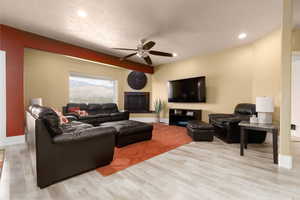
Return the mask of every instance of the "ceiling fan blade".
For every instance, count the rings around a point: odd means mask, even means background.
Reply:
[[[152,51],[149,51],[150,54],[158,56],[162,56],[173,57],[173,54],[164,52],[151,50]]]
[[[125,48],[111,48],[117,50],[122,50],[133,51],[137,51],[137,49],[133,49]]]
[[[134,53],[130,54],[121,58],[120,59],[120,60],[124,60],[137,54],[138,53]]]
[[[148,56],[146,57],[144,57],[145,62],[149,65],[152,65],[152,61],[150,57]]]
[[[143,45],[143,49],[146,50],[150,50],[156,43],[152,41],[151,41],[147,42],[147,43]]]

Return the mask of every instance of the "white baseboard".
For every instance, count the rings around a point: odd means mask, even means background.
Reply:
[[[0,199],[6,200],[10,199],[10,185],[11,181],[10,170],[10,164],[8,160],[7,160],[4,155],[4,161],[1,174],[0,183]]]
[[[292,169],[293,165],[293,160],[292,156],[287,155],[283,155],[279,154],[279,167],[288,169]]]
[[[162,118],[161,121],[163,123],[169,124],[169,118]]]
[[[0,147],[3,146],[13,145],[17,144],[21,144],[25,143],[25,135],[20,135],[20,136],[4,137],[0,138]]]
[[[145,118],[133,117],[135,118],[130,118],[130,120],[133,120],[147,123],[151,123],[156,122],[156,118],[154,117],[143,117]],[[167,123],[169,123],[169,119],[167,118],[162,118],[159,120],[163,123],[169,124]]]

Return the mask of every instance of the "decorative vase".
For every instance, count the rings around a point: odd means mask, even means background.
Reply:
[[[156,113],[156,123],[160,123],[160,113]]]

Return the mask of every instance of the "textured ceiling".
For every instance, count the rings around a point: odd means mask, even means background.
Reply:
[[[4,24],[81,46],[118,56],[125,55],[129,53],[112,50],[111,47],[122,47],[135,48],[139,39],[145,38],[156,41],[157,45],[152,49],[170,52],[175,52],[179,55],[175,58],[169,58],[154,56],[152,58],[155,65],[183,59],[192,56],[221,50],[253,41],[272,31],[280,26],[281,6],[281,0],[154,0],[150,1],[142,0],[50,0],[0,0],[0,23]],[[87,18],[81,18],[76,14],[80,8],[88,13]],[[241,32],[248,33],[248,38],[242,41],[237,39],[237,35]],[[135,57],[134,61],[141,61]]]

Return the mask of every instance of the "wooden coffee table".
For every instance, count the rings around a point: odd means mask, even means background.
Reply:
[[[239,125],[241,128],[240,150],[240,155],[243,156],[244,154],[244,148],[247,149],[248,137],[248,131],[251,130],[262,131],[266,131],[267,133],[271,133],[273,136],[273,155],[274,163],[277,164],[278,164],[278,134],[279,126],[276,124],[267,124],[251,123],[247,121],[243,121],[239,123]]]

